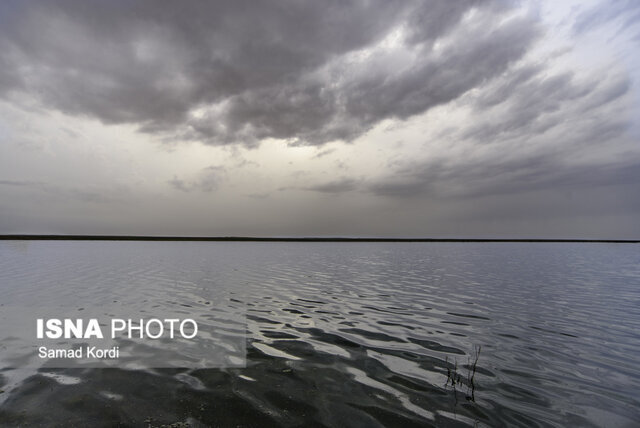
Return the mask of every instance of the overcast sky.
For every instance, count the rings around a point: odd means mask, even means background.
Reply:
[[[3,1],[0,5],[0,233],[182,235],[602,238],[640,238],[640,2],[636,1],[342,1],[46,1]]]

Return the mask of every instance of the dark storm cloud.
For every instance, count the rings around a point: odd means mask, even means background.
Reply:
[[[346,110],[351,117],[356,117],[366,124],[374,124],[382,118],[393,117],[404,119],[427,110],[431,107],[449,102],[471,89],[504,71],[515,60],[521,57],[537,34],[536,26],[528,25],[527,19],[515,19],[510,22],[497,27],[490,32],[478,29],[462,30],[463,36],[458,44],[448,47],[448,52],[426,55],[423,59],[401,75],[400,79],[390,79],[372,74],[370,79],[365,79],[356,82],[348,88],[349,96]],[[496,24],[492,15],[490,21],[483,23],[482,28],[490,27]]]
[[[0,6],[0,15],[4,15],[0,29],[0,95],[27,93],[40,100],[44,105],[74,115],[92,116],[106,123],[133,123],[145,132],[155,133],[165,138],[192,139],[215,145],[236,143],[254,145],[264,138],[283,138],[294,144],[321,144],[333,140],[352,140],[386,118],[407,118],[454,99],[500,74],[527,51],[540,32],[529,16],[504,20],[508,2],[469,1],[393,2],[384,1],[326,2],[248,2],[235,0],[216,2],[135,1],[131,2],[68,1],[10,2]],[[402,30],[398,49],[412,53],[398,58],[383,52],[364,52],[397,30]],[[469,23],[461,24],[464,15],[475,7],[475,18]]]

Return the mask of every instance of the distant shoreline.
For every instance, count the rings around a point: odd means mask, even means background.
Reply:
[[[505,242],[556,243],[625,243],[638,244],[640,240],[600,239],[530,239],[526,238],[520,239],[505,239],[497,238],[493,239],[473,238],[358,238],[336,237],[239,237],[235,236],[219,237],[160,236],[137,236],[115,235],[34,235],[17,234],[13,235],[0,235],[0,240],[47,240],[110,241],[194,241],[247,242],[401,242]]]

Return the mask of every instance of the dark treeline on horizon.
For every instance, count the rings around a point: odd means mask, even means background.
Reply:
[[[538,242],[543,243],[547,242],[570,243],[640,243],[640,240],[632,239],[627,240],[613,239],[549,239],[527,238],[390,238],[368,237],[253,237],[231,236],[214,237],[184,236],[139,236],[117,235],[40,235],[16,234],[14,235],[0,235],[0,240],[83,240],[106,241],[227,241],[272,242]]]

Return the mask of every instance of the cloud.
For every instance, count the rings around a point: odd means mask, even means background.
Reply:
[[[174,176],[175,177],[167,182],[171,185],[171,186],[177,190],[179,190],[185,192],[190,192],[191,190],[191,185],[187,184],[185,181]]]
[[[330,148],[332,149],[325,149],[320,151],[313,156],[314,159],[318,159],[326,156],[330,154],[335,152],[337,150],[334,148]]]
[[[338,180],[306,187],[302,189],[307,190],[324,193],[334,193],[334,194],[347,192],[357,189],[358,181],[353,179],[347,178],[343,178]]]
[[[640,184],[640,155],[634,148],[634,139],[629,131],[633,124],[633,117],[627,114],[631,82],[628,76],[612,71],[604,71],[580,77],[571,72],[550,73],[548,69],[537,65],[523,64],[507,71],[498,79],[465,98],[470,113],[464,126],[446,127],[439,135],[451,144],[450,149],[443,152],[434,151],[428,159],[411,159],[391,165],[391,173],[368,181],[366,189],[375,195],[402,198],[446,197],[460,198],[511,194],[546,189],[566,188],[581,189],[597,186]]]
[[[209,193],[217,190],[221,181],[223,180],[227,170],[221,166],[209,166],[209,167],[202,169],[192,181],[186,181],[175,176],[167,182],[175,189],[187,193],[192,191],[196,191]]]
[[[574,33],[582,33],[595,30],[599,27],[608,23],[618,21],[621,29],[625,29],[637,25],[640,20],[640,3],[634,0],[609,0],[602,1],[594,6],[579,14],[574,22],[573,29]]]
[[[365,2],[260,3],[237,1],[205,2],[139,1],[134,3],[61,1],[10,3],[0,6],[5,17],[0,28],[0,95],[28,94],[47,107],[70,114],[94,117],[105,123],[126,123],[138,125],[140,131],[159,135],[162,139],[195,140],[214,145],[235,144],[254,146],[268,138],[280,138],[299,145],[320,145],[334,140],[351,141],[387,118],[405,119],[457,98],[469,90],[497,76],[525,54],[540,33],[534,19],[526,14],[514,15],[505,2],[493,1],[422,2],[408,1],[398,4],[380,0]]]
[[[591,76],[589,80],[578,81],[572,72],[550,75],[546,70],[535,67],[526,67],[509,72],[494,86],[489,85],[475,101],[475,108],[481,115],[480,120],[475,124],[468,127],[463,136],[481,143],[494,141],[498,138],[509,136],[539,136],[556,126],[566,125],[567,120],[580,120],[583,116],[598,110],[603,111],[606,105],[627,94],[631,86],[628,76],[600,74],[596,76]],[[608,115],[601,117],[596,126],[612,123]],[[597,133],[591,133],[586,138],[592,139],[602,137]],[[487,113],[491,107],[500,113],[493,116]]]
[[[637,32],[638,2],[611,1],[571,10],[554,2],[482,0],[388,2],[384,0],[300,2],[198,1],[138,0],[134,2],[59,0],[20,2],[0,1],[0,135],[1,192],[13,226],[23,216],[36,218],[45,229],[50,219],[72,228],[157,233],[281,234],[412,235],[476,233],[521,234],[522,218],[532,222],[529,231],[565,236],[562,227],[574,227],[572,217],[595,217],[573,229],[578,235],[602,226],[602,236],[617,230],[637,231],[640,154],[638,147],[637,63],[630,38]],[[215,165],[202,169],[202,159],[214,160]],[[161,151],[155,144],[171,143]]]
[[[21,180],[0,180],[0,185],[6,186],[23,187],[41,186],[44,184],[43,183],[35,181]]]
[[[505,161],[497,161],[492,164],[462,165],[447,169],[427,164],[415,164],[413,169],[397,176],[384,178],[372,181],[365,189],[378,196],[408,199],[441,198],[465,199],[495,195],[510,195],[548,189],[572,191],[602,186],[640,185],[640,160],[636,158],[624,163],[606,163],[594,165],[567,165],[550,155],[542,155],[535,157]]]
[[[402,179],[394,178],[378,180],[369,186],[369,190],[377,196],[387,196],[403,198],[405,197],[422,198],[429,188],[429,183],[428,174],[415,174],[415,176]]]

